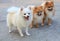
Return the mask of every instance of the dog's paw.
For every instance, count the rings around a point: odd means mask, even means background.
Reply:
[[[49,26],[53,24],[48,24]]]
[[[25,34],[29,36],[31,34],[27,33]]]
[[[13,31],[9,30],[9,34],[10,33]]]
[[[41,24],[41,26],[44,26],[44,24]]]
[[[22,37],[25,35],[21,34],[21,38]]]
[[[36,28],[40,27],[38,26],[40,25],[36,25]]]

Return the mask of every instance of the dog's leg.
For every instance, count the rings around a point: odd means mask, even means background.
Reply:
[[[35,25],[37,29],[39,26],[37,20],[36,21],[36,25]]]
[[[7,21],[6,21],[7,22],[7,25],[9,29],[9,33],[11,33],[12,30],[12,23],[11,23],[12,20],[11,20],[10,15],[7,15]],[[9,13],[10,14],[10,13]]]
[[[21,27],[17,27],[18,30],[20,35],[23,37],[24,36],[21,29],[19,28]]]
[[[51,25],[51,20],[52,19],[48,18],[48,25]]]
[[[11,33],[12,29],[12,24],[9,24],[8,22],[7,26],[9,27],[9,33]]]
[[[30,26],[32,28],[34,25],[34,21],[35,19],[34,16]]]
[[[31,29],[33,26],[32,22],[30,25]]]
[[[32,21],[30,25],[31,29],[33,26],[34,21]]]
[[[28,32],[28,27],[26,27],[26,35],[30,35]]]
[[[12,26],[9,26],[9,33],[13,32],[12,31]]]
[[[36,28],[40,27],[39,26],[37,22],[36,23]]]
[[[45,18],[42,19],[42,24],[40,25],[44,26]]]

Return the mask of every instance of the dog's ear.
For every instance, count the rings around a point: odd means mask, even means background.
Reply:
[[[32,10],[32,7],[29,7],[30,10]]]
[[[37,9],[37,7],[34,8]]]
[[[40,6],[40,8],[43,8],[43,6]]]
[[[25,6],[21,6],[20,9],[20,11],[23,11],[24,7]]]
[[[47,5],[49,3],[47,2],[44,4]]]
[[[19,9],[22,11],[23,11],[23,8]]]
[[[52,0],[51,2],[53,4],[54,4]]]
[[[33,10],[35,6],[29,6],[26,8],[30,8],[28,9]]]
[[[37,8],[38,7],[34,7],[35,11]]]

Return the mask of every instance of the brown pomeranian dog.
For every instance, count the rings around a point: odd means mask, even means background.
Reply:
[[[44,20],[47,20],[49,26],[50,24],[51,26],[53,16],[55,15],[55,11],[54,2],[52,1],[45,1],[45,3],[44,1],[42,5],[43,7],[45,16]],[[44,23],[43,22],[43,24],[44,24]]]
[[[31,29],[35,24],[36,28],[38,28],[40,23],[42,26],[43,24],[44,12],[43,6],[29,6],[33,9],[31,9],[33,12],[33,20],[31,26],[30,24]]]

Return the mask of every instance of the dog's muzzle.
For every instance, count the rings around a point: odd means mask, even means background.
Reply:
[[[42,12],[37,13],[38,16],[41,16],[42,14]]]
[[[23,17],[27,20],[29,20],[29,16],[25,16]]]

